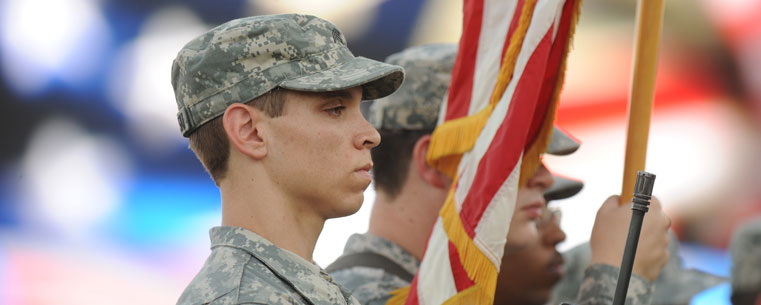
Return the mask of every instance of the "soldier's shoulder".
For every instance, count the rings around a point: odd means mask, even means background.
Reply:
[[[304,304],[300,295],[294,291],[259,260],[244,251],[228,247],[217,247],[211,254],[200,271],[185,290],[179,300],[177,305],[206,304]]]
[[[390,273],[386,272],[382,269],[369,267],[357,266],[336,271],[330,273],[332,278],[346,289],[362,304],[384,304],[390,297],[392,291],[409,285],[410,283]]]
[[[257,259],[253,258],[245,267],[241,276],[241,284],[239,289],[238,302],[245,304],[269,304],[273,305],[290,304],[308,304],[309,302],[290,285],[298,283],[289,283],[276,274],[267,266]],[[300,287],[300,289],[308,290],[312,287]]]

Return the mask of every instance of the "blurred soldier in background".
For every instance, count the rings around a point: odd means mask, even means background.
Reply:
[[[343,255],[327,268],[338,282],[344,285],[363,304],[385,304],[392,290],[409,285],[419,266],[430,230],[447,195],[451,182],[449,178],[428,165],[425,161],[431,134],[436,125],[439,109],[448,87],[456,51],[455,45],[427,45],[411,48],[390,56],[385,62],[404,66],[407,78],[399,91],[389,97],[374,101],[370,109],[369,120],[380,132],[384,142],[372,151],[375,185],[377,197],[373,207],[368,233],[352,235],[347,242]],[[593,265],[589,267],[579,296],[581,304],[611,303],[628,228],[629,206],[617,206],[618,198],[614,196],[607,199],[599,211],[592,237],[596,245]],[[541,239],[535,222],[548,217],[544,192],[554,184],[553,176],[542,164],[534,176],[519,190],[506,244],[506,255],[529,249]],[[651,284],[667,260],[667,229],[671,220],[662,212],[659,201],[655,198],[644,225],[640,249],[648,249],[635,262],[629,298],[636,304],[648,304],[652,291]],[[548,153],[566,154],[575,151],[579,144],[556,129]],[[530,276],[523,274],[511,274],[516,277]]]
[[[732,259],[731,280],[731,286],[732,290],[731,299],[733,305],[757,305],[761,304],[761,217],[757,217],[740,225],[734,233],[730,245],[730,250]]]
[[[657,305],[670,305],[689,304],[693,296],[702,291],[726,281],[724,278],[694,269],[684,269],[684,264],[679,251],[679,243],[675,235],[669,233],[669,241],[668,246],[669,258],[661,273],[654,282],[654,291],[650,304]],[[562,254],[567,265],[566,274],[554,288],[552,294],[552,303],[572,300],[576,298],[586,268],[590,263],[591,249],[589,243],[583,243]],[[641,255],[642,251],[637,250],[637,256]]]
[[[523,249],[510,250],[510,245],[506,245],[506,250],[503,256],[495,294],[494,304],[507,305],[543,305],[549,301],[552,288],[560,279],[566,271],[563,258],[556,248],[558,244],[564,241],[566,237],[565,233],[560,227],[561,212],[558,208],[549,207],[544,210],[541,218],[535,222],[540,236],[531,245]],[[554,176],[554,184],[543,194],[549,205],[554,200],[568,198],[579,192],[583,186],[583,183],[558,176]]]

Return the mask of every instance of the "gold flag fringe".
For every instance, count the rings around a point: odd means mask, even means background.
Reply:
[[[554,122],[556,111],[559,101],[559,96],[563,86],[567,64],[567,57],[571,47],[576,25],[580,14],[581,0],[577,0],[573,3],[574,7],[570,22],[568,39],[564,47],[560,68],[560,72],[551,96],[540,130],[531,146],[524,152],[520,172],[519,186],[524,186],[535,173],[541,163],[541,158],[549,145],[554,128]]]
[[[471,150],[496,105],[502,97],[513,75],[515,65],[532,18],[536,0],[526,0],[523,6],[519,23],[511,39],[503,60],[498,78],[489,100],[489,104],[477,113],[472,115],[447,121],[434,130],[429,147],[427,158],[427,162],[452,178],[456,175],[457,164],[451,162],[459,162],[459,158],[443,158],[455,155],[460,156],[464,153]]]

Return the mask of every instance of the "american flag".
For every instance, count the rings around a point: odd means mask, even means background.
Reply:
[[[519,186],[533,175],[549,142],[558,97],[563,81],[566,57],[580,8],[580,0],[464,0],[463,30],[449,93],[440,115],[441,123],[434,132],[428,155],[429,162],[454,178],[452,189],[431,232],[421,266],[410,287],[397,290],[387,304],[493,304],[496,281]]]

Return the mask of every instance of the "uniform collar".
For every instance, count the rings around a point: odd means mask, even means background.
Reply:
[[[348,240],[344,249],[344,255],[356,253],[369,252],[381,255],[391,260],[403,268],[411,274],[416,274],[420,264],[420,261],[407,251],[398,245],[383,238],[367,233],[364,234],[353,234]]]
[[[279,248],[266,239],[255,233],[243,228],[227,226],[221,226],[210,229],[210,237],[213,248],[221,246],[233,247],[244,251],[258,259],[280,278],[287,282],[304,297],[310,300],[312,304],[320,304],[322,299],[319,294],[316,283],[323,281],[332,282],[326,272],[322,270],[319,266],[304,259],[292,252]]]

